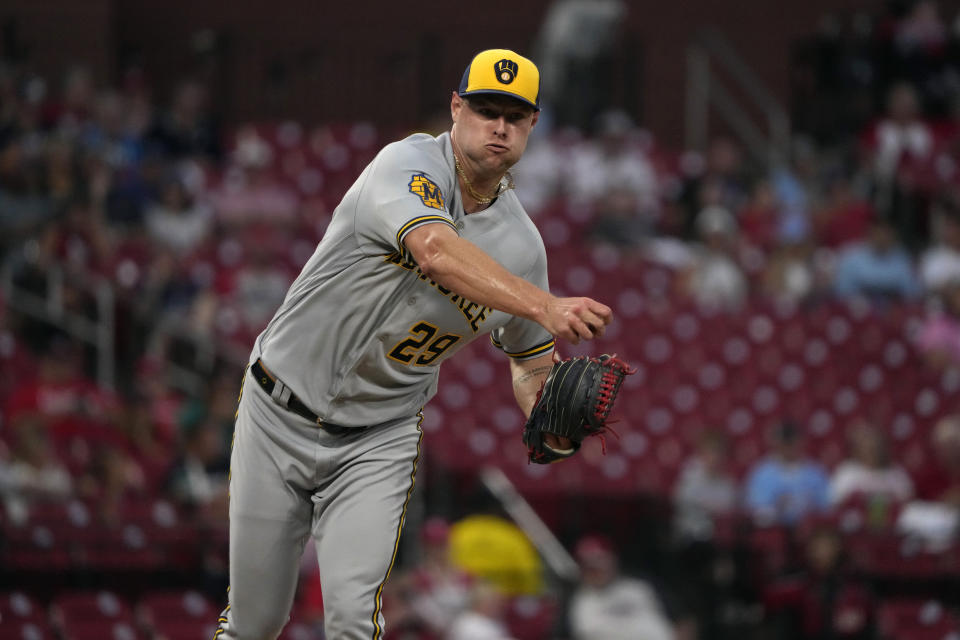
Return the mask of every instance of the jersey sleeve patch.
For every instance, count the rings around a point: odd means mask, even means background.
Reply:
[[[431,180],[423,173],[416,173],[411,176],[408,186],[410,192],[418,196],[426,207],[442,211],[446,210],[443,195],[437,184]]]
[[[401,226],[396,235],[397,243],[397,247],[402,251],[404,250],[403,239],[409,232],[418,227],[426,224],[437,223],[444,223],[450,226],[455,231],[457,231],[457,227],[448,217],[439,215],[423,215],[412,219]]]
[[[491,341],[495,347],[502,350],[510,357],[514,359],[523,360],[546,354],[553,350],[555,346],[555,340],[552,338],[538,345],[526,350],[518,352],[513,352],[507,351],[499,341],[491,334]]]

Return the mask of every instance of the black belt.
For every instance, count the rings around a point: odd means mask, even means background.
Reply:
[[[358,433],[368,427],[347,427],[330,423],[323,421],[312,411],[281,381],[265,370],[259,359],[250,366],[252,374],[259,385],[273,400],[277,404],[313,423],[320,428],[332,435],[345,435],[351,433]]]

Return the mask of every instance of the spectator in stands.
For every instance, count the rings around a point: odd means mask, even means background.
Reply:
[[[929,235],[928,196],[934,184],[934,173],[930,165],[934,150],[934,135],[932,129],[921,117],[919,99],[913,85],[899,82],[890,89],[887,116],[878,123],[869,136],[868,145],[871,155],[874,193],[873,200],[880,214],[889,220],[901,242],[916,251]]]
[[[797,424],[787,420],[775,426],[770,433],[771,454],[759,461],[749,473],[745,487],[745,504],[756,520],[764,523],[793,525],[806,515],[825,510],[829,504],[829,479],[824,469],[820,464],[805,456],[803,433]]]
[[[504,614],[505,602],[503,595],[491,584],[481,581],[474,585],[470,594],[470,608],[457,615],[448,628],[448,632],[444,637],[448,640],[513,640],[502,620]]]
[[[760,180],[754,186],[750,199],[740,211],[737,216],[745,240],[754,246],[761,248],[766,252],[771,250],[776,246],[777,241],[780,211],[780,205],[772,185],[769,180]]]
[[[225,176],[223,187],[212,197],[218,221],[230,228],[234,228],[253,222],[266,222],[274,226],[279,225],[290,226],[294,224],[299,203],[297,194],[280,183],[273,172],[274,154],[268,142],[259,135],[254,128],[249,127],[238,132],[236,148],[232,158],[234,166]]]
[[[583,140],[572,148],[566,184],[569,197],[579,205],[603,206],[621,212],[620,217],[626,216],[640,228],[648,229],[654,226],[659,212],[659,192],[656,174],[646,154],[642,141],[645,137],[636,128],[630,117],[622,111],[609,111],[598,117],[597,138]],[[610,202],[604,202],[612,196],[621,202],[618,206],[612,206]]]
[[[682,234],[685,239],[692,239],[698,237],[697,222],[701,211],[709,207],[718,206],[730,211],[739,211],[747,201],[749,192],[742,151],[734,141],[723,136],[712,141],[703,159],[698,155],[690,155],[684,169],[686,178],[678,198],[686,211],[685,220],[682,226]]]
[[[700,435],[696,454],[684,465],[674,491],[676,529],[681,538],[692,541],[709,540],[713,534],[715,517],[729,515],[736,509],[738,497],[735,481],[728,467],[728,443],[722,433],[716,430],[707,430]]]
[[[868,135],[868,147],[872,151],[873,167],[876,177],[881,184],[888,184],[894,181],[902,162],[907,161],[925,161],[933,151],[933,133],[921,116],[919,99],[915,89],[909,82],[901,82],[890,88],[887,99],[887,115],[877,123],[875,127]]]
[[[420,531],[420,538],[422,556],[419,563],[407,571],[393,577],[384,590],[384,609],[391,621],[391,633],[403,638],[410,637],[419,640],[438,640],[447,636],[454,620],[467,611],[470,601],[472,579],[451,562],[449,543],[450,526],[443,518],[435,517],[426,520]]]
[[[960,281],[960,204],[957,200],[957,194],[951,194],[939,200],[935,220],[935,243],[924,251],[920,263],[919,274],[922,285],[929,293],[938,293],[946,287]]]
[[[918,52],[933,53],[940,53],[945,46],[948,38],[947,28],[939,14],[937,3],[931,0],[920,0],[915,2],[906,17],[897,24],[894,38],[896,44],[902,55],[910,55]]]
[[[779,227],[802,225],[805,228],[809,226],[812,205],[820,196],[820,182],[818,173],[823,165],[811,140],[801,135],[795,135],[789,154],[789,163],[782,163],[772,170],[770,180],[777,201],[780,207],[778,219]]]
[[[683,280],[686,295],[701,306],[737,309],[745,302],[748,292],[748,284],[745,276],[735,258],[738,247],[738,232],[736,220],[728,210],[718,206],[710,206],[701,211],[697,218],[696,228],[702,243],[694,249],[693,261]]]
[[[666,614],[660,598],[653,586],[642,580],[624,577],[619,574],[617,555],[611,542],[603,536],[589,535],[578,542],[575,552],[581,568],[581,582],[572,597],[569,611],[571,632],[574,640],[673,640],[676,636],[673,625]]]
[[[6,244],[19,239],[22,235],[35,230],[44,222],[52,218],[55,212],[50,196],[42,188],[41,176],[35,167],[31,167],[26,156],[23,139],[19,133],[11,130],[0,133],[0,228],[3,238],[0,243]]]
[[[228,483],[218,427],[210,421],[201,421],[184,432],[181,458],[173,467],[168,482],[169,489],[174,497],[183,505],[197,509],[211,517],[225,519],[227,511]]]
[[[283,300],[294,276],[277,257],[276,252],[272,251],[267,237],[270,233],[264,229],[259,233],[251,232],[251,239],[259,234],[259,242],[252,241],[247,243],[248,259],[233,276],[231,289],[224,297],[227,302],[236,306],[245,327],[256,334],[263,329]]]
[[[811,533],[805,543],[805,566],[801,572],[777,580],[764,588],[763,601],[768,614],[770,634],[780,640],[823,640],[836,638],[871,639],[872,600],[866,586],[850,578],[845,572],[842,541],[833,527],[819,526]]]
[[[148,136],[151,145],[155,146],[166,156],[179,159],[190,156],[198,156],[213,160],[219,160],[221,156],[220,135],[217,125],[210,111],[209,94],[205,85],[197,81],[186,80],[176,88],[170,109],[155,122]]]
[[[769,258],[763,275],[762,288],[767,297],[775,300],[799,303],[809,300],[822,289],[821,277],[814,263],[814,248],[808,237],[808,220],[804,217],[793,215],[779,231],[778,245]]]
[[[634,249],[640,246],[645,239],[651,236],[654,230],[652,220],[639,214],[635,195],[628,190],[616,189],[606,194],[595,203],[596,211],[587,234],[590,240],[626,249]]]
[[[108,90],[96,97],[94,116],[81,131],[80,146],[85,153],[98,156],[116,171],[124,171],[136,168],[140,163],[143,151],[142,140],[138,137],[142,132],[129,130],[127,120],[127,105],[123,96],[118,91]]]
[[[61,101],[51,100],[44,106],[44,125],[51,129],[58,130],[69,135],[78,133],[81,125],[93,115],[96,91],[92,73],[89,69],[83,66],[74,66],[67,71],[64,77]]]
[[[918,499],[927,501],[940,502],[960,509],[960,415],[951,415],[940,420],[931,434],[931,448],[935,457],[931,464],[926,465],[915,474],[916,494]]]
[[[813,226],[817,244],[825,247],[837,249],[847,244],[859,241],[866,237],[872,220],[876,215],[870,203],[857,195],[849,178],[841,175],[830,179],[826,188],[824,202],[813,212]]]
[[[146,487],[146,479],[141,468],[125,451],[121,445],[98,443],[94,443],[89,454],[90,461],[77,482],[77,493],[85,499],[95,503],[98,519],[109,524],[115,524],[120,520],[124,503],[129,499],[142,498]]]
[[[6,418],[11,421],[23,415],[37,416],[49,426],[56,445],[66,445],[71,438],[78,437],[86,440],[116,444],[121,442],[119,424],[120,401],[117,396],[97,386],[83,371],[83,358],[80,345],[61,335],[57,334],[48,341],[41,354],[36,378],[23,378],[10,396],[5,411]]]
[[[943,285],[939,288],[939,295],[935,297],[936,306],[924,320],[915,337],[915,343],[926,364],[934,370],[942,370],[960,365],[960,278]]]
[[[135,396],[133,401],[126,404],[126,416],[123,423],[124,432],[127,443],[126,452],[129,456],[131,464],[139,469],[138,474],[143,476],[143,490],[150,495],[158,495],[164,488],[176,451],[176,442],[164,436],[156,423],[151,420],[151,408],[149,402]]]
[[[913,496],[913,483],[906,471],[891,459],[888,442],[883,432],[874,425],[861,421],[848,431],[850,457],[838,465],[830,480],[830,499],[832,504],[837,505],[853,500],[862,499],[874,508],[885,509],[892,503],[903,503]]]
[[[898,241],[896,231],[890,221],[882,217],[873,219],[868,237],[865,242],[847,247],[841,251],[837,263],[834,284],[835,294],[842,298],[861,296],[876,302],[888,302],[914,299],[920,291],[914,272],[910,256]]]
[[[433,634],[441,636],[445,630],[450,628],[451,622],[467,607],[470,596],[470,578],[451,562],[449,544],[450,526],[443,518],[431,518],[424,523],[421,533],[423,558],[420,564],[412,571],[412,581],[417,594],[412,601],[413,609]]]
[[[23,523],[28,517],[31,504],[41,502],[65,500],[72,493],[72,480],[66,468],[58,459],[50,441],[46,426],[34,416],[21,419],[10,425],[13,443],[9,460],[0,460],[0,491],[6,510],[6,514],[14,523]]]
[[[78,150],[70,142],[65,136],[53,134],[45,140],[45,167],[44,184],[52,203],[55,208],[63,207],[69,202],[81,196],[85,188]]]
[[[160,200],[148,208],[146,216],[146,226],[151,238],[161,247],[168,249],[181,256],[190,253],[205,241],[211,229],[212,213],[208,207],[196,201],[180,177],[175,175],[169,177],[162,187]]]

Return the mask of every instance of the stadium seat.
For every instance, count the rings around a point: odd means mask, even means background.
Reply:
[[[554,599],[530,596],[513,598],[508,604],[505,617],[505,623],[510,632],[511,637],[520,640],[540,640],[548,636],[550,630],[554,628],[557,612],[557,605]]]
[[[51,603],[51,615],[57,626],[66,633],[90,633],[90,626],[109,631],[114,623],[124,623],[132,627],[134,620],[130,607],[126,602],[111,591],[81,591],[61,594]]]
[[[215,618],[204,623],[200,623],[189,620],[170,620],[159,622],[152,627],[154,634],[153,640],[211,640],[217,629]]]
[[[133,622],[104,620],[86,620],[72,625],[63,629],[63,640],[144,640],[144,636],[134,627]]]
[[[11,570],[30,571],[59,572],[65,571],[72,565],[69,549],[65,546],[63,538],[47,525],[36,525],[28,524],[21,527],[7,525],[4,535],[5,540],[0,553],[3,560],[3,565]]]
[[[55,636],[45,621],[41,620],[22,620],[11,618],[2,617],[0,620],[0,637],[4,640],[55,640]]]
[[[23,591],[13,591],[11,592],[0,593],[0,621],[13,620],[24,622],[31,622],[44,621],[46,617],[45,609],[31,596]]]
[[[196,591],[150,592],[141,598],[137,606],[143,626],[162,632],[172,640],[183,637],[184,639],[196,637],[199,632],[206,632],[209,627],[215,627],[218,613],[214,606],[200,593]],[[205,639],[212,637],[212,629]]]
[[[937,600],[919,600],[903,599],[901,600],[889,600],[880,604],[877,613],[877,626],[880,638],[884,640],[956,640],[960,631],[960,621]]]

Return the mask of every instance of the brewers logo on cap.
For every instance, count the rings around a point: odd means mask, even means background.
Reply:
[[[537,67],[532,61],[512,51],[504,49],[490,49],[479,53],[475,56],[464,72],[458,92],[461,97],[476,94],[498,94],[511,96],[539,110],[540,73]]]
[[[518,68],[517,63],[511,60],[505,59],[501,59],[495,65],[495,70],[499,81],[504,84],[508,84],[512,82],[516,76]]]

